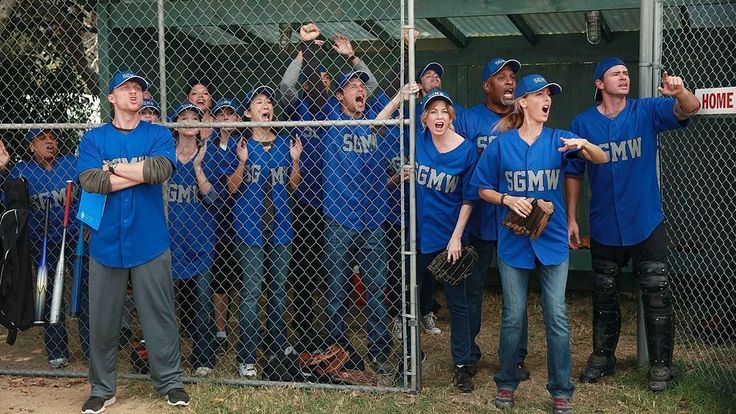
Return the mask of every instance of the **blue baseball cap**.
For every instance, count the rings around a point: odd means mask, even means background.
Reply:
[[[153,110],[159,114],[160,116],[160,108],[158,104],[155,100],[151,99],[144,99],[142,105],[142,106],[139,112],[141,112],[145,109],[148,108]]]
[[[621,59],[617,57],[607,57],[599,62],[596,66],[593,74],[593,78],[594,82],[597,80],[602,79],[606,72],[615,66],[621,65],[626,66],[625,62]],[[603,100],[599,90],[596,86],[594,100],[597,101]]]
[[[31,141],[44,131],[51,131],[57,139],[58,139],[61,133],[61,131],[56,129],[47,129],[33,128],[28,131],[25,135],[25,139],[29,141]]]
[[[262,94],[270,98],[274,96],[274,89],[268,86],[261,85],[248,92],[245,96],[242,103],[244,111],[247,111],[253,99],[257,96]]]
[[[149,89],[149,82],[144,78],[140,76],[129,70],[124,70],[114,75],[110,80],[108,84],[108,93],[112,93],[112,91],[120,86],[124,83],[131,80],[136,82],[141,86],[144,91]]]
[[[341,75],[338,84],[338,86],[335,92],[340,91],[352,78],[357,77],[366,84],[370,78],[369,74],[364,71],[352,71]]]
[[[489,77],[494,75],[500,71],[506,64],[510,65],[512,71],[515,73],[519,71],[521,67],[521,63],[514,59],[506,59],[498,57],[490,60],[486,65],[482,73],[481,83],[482,82],[486,81]]]
[[[176,118],[182,113],[187,110],[191,110],[196,112],[200,118],[203,116],[203,111],[198,107],[194,104],[189,101],[185,101],[177,105],[173,113],[170,117],[170,122],[175,122]]]
[[[538,74],[531,74],[522,78],[517,84],[515,92],[515,99],[522,97],[530,93],[536,92],[546,88],[550,88],[550,95],[557,95],[563,90],[559,84],[547,82],[545,78]]]
[[[327,70],[324,65],[321,64],[317,66],[317,68],[316,72],[319,74],[323,73],[327,73]],[[307,78],[306,74],[302,71],[299,76],[299,82],[301,83],[306,82],[308,78]]]
[[[427,71],[431,70],[435,72],[441,78],[444,72],[444,69],[442,65],[436,62],[430,62],[418,73],[416,77],[416,81],[419,82],[421,78]]]
[[[431,101],[439,99],[445,100],[449,105],[449,106],[453,106],[453,102],[450,96],[445,92],[439,89],[433,89],[423,98],[422,103],[424,108],[427,108],[431,102]]]
[[[222,109],[229,108],[233,109],[233,111],[238,112],[238,107],[239,109],[240,103],[234,98],[222,98],[218,100],[212,110],[212,113],[215,114]]]

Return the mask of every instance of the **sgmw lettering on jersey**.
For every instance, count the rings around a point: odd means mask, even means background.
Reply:
[[[425,186],[434,190],[446,193],[453,193],[457,188],[459,180],[459,177],[448,174],[444,172],[439,172],[427,166],[421,165],[417,165],[417,184]]]
[[[599,146],[603,151],[607,153],[611,162],[625,161],[627,160],[641,157],[641,137],[620,141],[601,144]]]
[[[198,201],[197,196],[198,187],[197,184],[189,184],[187,185],[171,183],[169,185],[169,202],[184,203],[193,203]]]
[[[244,169],[243,182],[248,183],[258,182],[260,178],[261,172],[261,166],[256,164],[245,164]]]
[[[271,186],[275,186],[276,184],[280,184],[284,185],[287,183],[289,174],[288,173],[289,167],[283,166],[272,168],[268,171],[270,171],[270,180]]]
[[[31,204],[31,209],[37,211],[44,211],[46,203],[50,202],[52,208],[59,208],[65,205],[66,192],[65,188],[41,193],[30,195],[29,200]]]
[[[378,148],[377,138],[375,134],[361,135],[347,133],[343,135],[343,143],[342,150],[345,152],[354,152],[359,154],[364,153],[369,153],[377,150]]]
[[[116,158],[109,160],[104,160],[104,162],[108,163],[112,162],[121,163],[136,163],[136,162],[145,160],[148,156],[137,156],[130,159],[129,159],[122,157]]]
[[[485,149],[489,144],[495,140],[496,136],[478,136],[476,139],[476,148],[477,148],[481,151]]]
[[[559,168],[533,171],[529,170],[521,171],[505,171],[505,176],[508,185],[509,191],[523,192],[528,191],[537,191],[556,190],[558,186],[560,172]]]

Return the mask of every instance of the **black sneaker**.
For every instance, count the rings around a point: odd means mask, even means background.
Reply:
[[[668,367],[664,366],[651,366],[649,373],[649,390],[656,392],[664,391],[672,387],[676,379],[681,375],[681,371],[675,366]]]
[[[83,414],[95,414],[103,412],[107,406],[113,405],[116,401],[116,399],[114,395],[108,398],[96,396],[92,396],[83,404],[81,412]]]
[[[455,387],[459,389],[462,393],[469,393],[474,390],[474,386],[473,382],[472,377],[468,371],[468,366],[457,367],[456,365],[455,370],[454,379],[453,379]]]
[[[168,405],[175,406],[188,406],[190,402],[189,396],[184,389],[180,388],[175,388],[168,391],[167,396],[167,401]]]
[[[478,370],[476,365],[470,365],[466,366],[468,373],[471,377],[475,377],[477,374]]]
[[[614,356],[613,359],[606,362],[602,365],[597,364],[593,362],[595,355],[591,355],[585,367],[581,373],[579,380],[584,383],[596,383],[601,377],[615,373],[615,368],[616,360]]]

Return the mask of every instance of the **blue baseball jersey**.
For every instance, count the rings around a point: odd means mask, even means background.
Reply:
[[[267,182],[270,183],[274,211],[272,244],[277,245],[287,244],[292,240],[293,232],[289,202],[288,184],[292,167],[292,163],[289,151],[289,137],[284,135],[278,135],[271,149],[267,152],[261,144],[253,139],[247,141],[248,156],[243,175],[243,182],[233,195],[234,199],[233,224],[236,240],[252,246],[263,246],[265,242],[263,234],[264,208],[264,198]],[[230,174],[234,171],[237,164],[237,158],[232,166]]]
[[[43,230],[45,218],[45,210],[46,202],[50,202],[48,229],[48,242],[60,244],[62,239],[63,227],[64,208],[66,197],[66,180],[76,180],[76,159],[71,154],[57,157],[50,171],[45,170],[35,161],[22,161],[13,166],[9,173],[10,178],[25,178],[28,182],[28,188],[30,204],[30,213],[28,218],[29,240],[36,245],[43,239]],[[76,234],[78,230],[78,224],[76,220],[77,190],[75,185],[71,202],[68,226],[68,234]],[[72,238],[67,235],[67,241],[71,242]]]
[[[218,195],[224,190],[214,178],[217,165],[215,159],[205,160],[203,162],[203,172],[213,187],[207,195],[200,193],[195,174],[193,160],[183,164],[177,159],[176,164],[176,169],[168,181],[168,190],[169,226],[170,230],[173,274],[174,279],[188,279],[203,273],[212,265],[214,258],[214,247],[216,235],[216,227],[214,215],[219,199]]]
[[[392,177],[401,173],[402,167],[406,161],[406,157],[401,153],[401,144],[399,134],[399,127],[388,127],[386,130],[386,137],[382,142],[384,148],[383,152],[386,159],[386,183]],[[386,221],[394,225],[401,225],[401,190],[403,180],[396,184],[388,184],[388,193],[387,204]]]
[[[236,146],[241,137],[240,134],[233,134],[224,148],[219,146],[217,137],[209,143],[205,160],[214,169],[212,177],[208,176],[210,183],[214,184],[216,180],[222,190],[217,201],[217,210],[215,214],[216,230],[216,234],[219,240],[228,241],[232,240],[234,236],[232,227],[233,217],[234,200],[232,196],[226,189],[228,177],[227,172],[231,172],[232,161],[236,159]]]
[[[485,149],[496,137],[496,133],[493,132],[494,126],[502,117],[489,109],[483,102],[470,108],[465,111],[455,120],[454,124],[458,133],[475,144],[479,156]],[[470,234],[480,239],[488,241],[493,241],[497,240],[497,234],[496,205],[487,202],[480,199],[474,203],[474,207],[469,222]]]
[[[385,179],[386,167],[381,142],[384,138],[369,126],[333,126],[322,130],[325,166],[324,173],[324,211],[327,217],[335,220],[345,227],[359,230],[379,227],[386,217],[388,192]],[[329,120],[350,120],[355,119],[342,113],[339,108],[332,108]],[[375,119],[375,113],[371,107],[367,107],[365,119]]]
[[[448,152],[442,154],[436,149],[429,131],[425,131],[417,137],[415,154],[416,172],[417,238],[420,253],[429,253],[445,249],[457,223],[463,202],[477,200],[479,197],[477,188],[471,185],[471,178],[478,158],[476,148],[470,141],[464,140],[459,146]]]
[[[145,263],[159,256],[169,248],[169,233],[164,214],[164,202],[162,185],[142,183],[107,195],[105,206],[99,229],[91,232],[89,244],[91,257],[105,266],[117,268],[131,268]],[[176,165],[174,142],[170,131],[162,126],[141,121],[132,131],[126,132],[118,130],[108,123],[86,132],[79,145],[79,157],[77,165],[77,173],[81,173],[89,169],[100,169],[104,162],[116,161],[124,163],[133,163],[152,157],[164,157]]]
[[[294,192],[294,197],[299,203],[309,205],[318,208],[322,207],[323,192],[322,173],[324,165],[323,157],[324,147],[316,128],[310,127],[302,127],[295,129],[294,134],[299,136],[301,140],[303,148],[300,160],[300,173],[302,177],[302,181]],[[309,107],[306,99],[297,99],[285,107],[285,113],[288,120],[295,121],[310,121],[317,120],[317,116],[309,111]]]
[[[535,241],[527,236],[516,235],[504,226],[498,226],[498,254],[500,259],[516,268],[531,269],[535,268],[535,258],[544,265],[558,265],[568,258],[567,226],[564,199],[562,174],[569,158],[577,156],[576,151],[561,153],[557,150],[562,146],[561,137],[575,137],[571,132],[544,127],[536,142],[529,146],[519,135],[516,128],[502,134],[492,141],[480,157],[472,182],[480,189],[490,189],[513,196],[547,199],[554,204],[555,211],[541,235]],[[511,210],[505,206],[497,206],[497,220],[500,224],[502,219]]]
[[[625,109],[612,120],[606,117],[594,106],[577,116],[572,123],[572,131],[605,151],[609,157],[609,163],[594,164],[580,160],[573,161],[566,170],[567,174],[582,175],[587,164],[591,187],[590,216],[591,238],[600,244],[612,246],[627,246],[639,243],[647,239],[664,218],[656,169],[657,133],[686,126],[689,121],[678,121],[673,111],[675,98],[647,98],[643,99],[627,99]]]

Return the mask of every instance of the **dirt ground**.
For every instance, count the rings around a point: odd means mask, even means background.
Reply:
[[[86,379],[0,376],[0,413],[77,413],[90,393]],[[480,373],[476,380],[476,393],[491,394],[492,373],[497,367],[497,351],[501,309],[501,298],[498,292],[487,292],[484,302],[483,328],[478,341],[484,355],[479,364]],[[422,336],[424,350],[429,357],[423,368],[425,389],[450,387],[452,379],[452,363],[449,348],[449,314],[444,306],[439,312],[438,326],[444,331],[440,336]],[[546,372],[546,348],[540,299],[537,294],[530,294],[528,311],[529,315],[529,355],[526,362],[532,373],[532,381],[522,386],[526,392],[545,394]],[[581,370],[590,351],[591,341],[591,306],[589,293],[572,292],[568,296],[568,308],[573,356],[573,377]],[[19,335],[18,343],[11,347],[4,343],[4,330],[0,334],[0,369],[28,368],[46,370],[46,364],[42,332],[36,328]],[[140,395],[140,387],[122,385],[118,390],[117,403],[107,411],[116,413],[169,411],[163,399],[156,401],[149,395]],[[636,351],[634,299],[622,298],[623,318],[622,335],[618,350],[618,356],[635,356]],[[224,363],[218,363],[217,376],[232,377],[236,375],[234,368]],[[77,345],[71,347],[76,350],[70,369],[83,371],[87,366],[81,361]],[[444,297],[438,292],[438,300],[444,305]],[[122,358],[121,370],[126,365]]]

